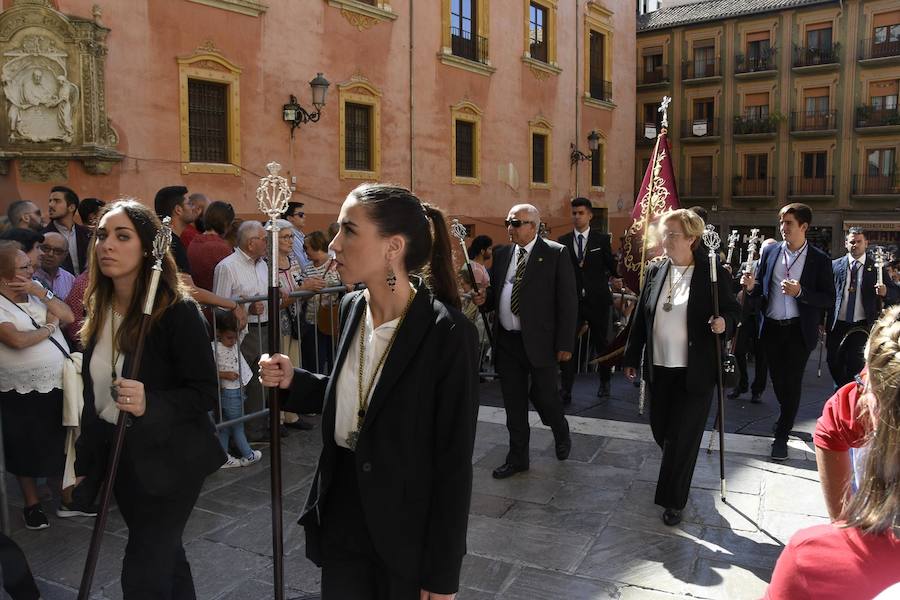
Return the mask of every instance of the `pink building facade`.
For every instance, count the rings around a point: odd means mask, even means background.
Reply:
[[[20,138],[0,174],[0,208],[19,198],[35,201],[44,208],[51,185],[66,184],[82,195],[110,199],[129,194],[150,203],[157,188],[179,184],[233,204],[243,217],[255,216],[255,189],[268,161],[277,161],[296,187],[294,198],[305,203],[311,230],[332,223],[347,192],[363,181],[377,180],[410,187],[420,196],[500,243],[506,239],[501,224],[511,204],[529,202],[539,206],[555,238],[569,227],[569,200],[576,195],[589,196],[598,210],[598,223],[613,232],[614,244],[627,223],[634,196],[635,13],[631,3],[620,0],[564,2],[559,0],[428,0],[302,0],[134,0],[104,3],[98,11],[91,0],[4,0],[4,11],[55,11],[105,27],[105,111],[115,135],[114,157],[98,164],[69,155],[66,140],[33,142],[46,156],[56,155],[55,167],[48,169],[24,160],[33,147]],[[200,157],[192,82],[207,82],[222,93],[225,129],[214,131],[221,155],[212,159]],[[320,71],[331,83],[320,119],[291,130],[281,113],[291,94],[312,111],[309,81]],[[0,25],[0,42],[13,45],[28,32]],[[87,121],[84,93],[74,108],[75,128]],[[598,149],[591,154],[587,139],[591,131],[599,134]],[[594,157],[572,163],[572,149]],[[0,149],[14,124],[1,131]],[[78,68],[70,51],[69,73]],[[351,157],[354,148],[365,155]]]

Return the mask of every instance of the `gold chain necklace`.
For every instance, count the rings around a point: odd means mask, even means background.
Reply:
[[[347,435],[347,445],[351,450],[355,450],[368,408],[369,399],[376,377],[381,369],[391,349],[408,311],[416,294],[416,290],[411,290],[409,298],[389,341],[377,364],[371,374],[367,386],[363,386],[365,359],[365,332],[366,328],[365,315],[363,315],[360,325],[359,344],[358,387],[358,399],[357,422],[356,428]]]
[[[679,273],[679,277],[677,281],[674,281],[674,274],[670,272],[668,279],[669,281],[669,288],[666,300],[663,305],[664,311],[668,312],[672,310],[673,306],[672,300],[673,296],[673,290],[681,281],[685,276],[690,268],[694,265],[693,258],[689,264],[683,271]],[[677,271],[677,267],[673,264],[671,266],[673,270]]]

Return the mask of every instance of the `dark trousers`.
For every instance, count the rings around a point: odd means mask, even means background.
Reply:
[[[598,356],[606,349],[610,311],[610,305],[601,305],[596,307],[580,306],[578,324],[576,332],[580,330],[583,323],[587,322],[589,328],[590,346],[587,350],[593,349]],[[578,364],[577,351],[571,360],[560,363],[561,386],[563,391],[570,396]],[[609,382],[611,377],[611,366],[599,366],[598,371],[600,382]],[[574,346],[577,350],[580,346],[580,341],[576,334]]]
[[[128,540],[123,561],[121,582],[124,600],[197,600],[190,567],[186,558],[182,542],[183,531],[200,492],[202,480],[198,481],[170,496],[152,496],[145,492],[126,461],[120,465],[115,486],[117,504],[128,527]]]
[[[41,596],[35,582],[24,554],[17,544],[0,532],[0,565],[3,588],[12,600],[39,600]]]
[[[768,359],[773,388],[781,410],[780,417],[776,425],[775,438],[781,440],[787,440],[794,423],[799,406],[802,390],[802,383],[806,365],[811,351],[805,346],[800,325],[798,320],[788,325],[780,325],[767,318],[762,333],[762,340]]]
[[[738,331],[735,352],[737,364],[740,373],[739,390],[745,391],[749,388],[753,395],[761,395],[766,387],[768,376],[768,367],[766,355],[758,333],[758,322],[756,317],[750,316],[745,319]],[[747,358],[748,353],[752,353],[754,357],[754,377],[752,383],[749,383],[749,376]]]
[[[840,345],[846,335],[852,328],[866,325],[865,321],[850,323],[838,320],[831,331],[826,336],[827,363],[832,378],[838,388],[852,381],[856,374],[860,372],[865,365],[864,347],[868,337],[860,332],[848,336],[845,343]]]
[[[653,366],[654,379],[650,386],[650,424],[654,439],[663,451],[654,503],[665,508],[683,509],[687,502],[696,461],[713,395],[713,388],[702,394],[692,394],[687,391],[686,368],[670,368]]]
[[[269,329],[267,323],[260,326],[255,323],[248,323],[248,330],[240,345],[240,351],[253,372],[253,377],[245,388],[247,396],[245,407],[245,414],[259,411],[264,408],[264,394],[258,379],[258,363],[261,353],[268,353],[268,337]],[[267,428],[267,419],[257,419],[246,422],[246,430],[256,436]]]
[[[544,424],[552,429],[555,439],[560,440],[568,436],[568,426],[557,391],[557,366],[535,368],[529,363],[520,332],[509,332],[498,326],[496,340],[496,353],[495,364],[500,380],[510,440],[510,447],[506,462],[514,466],[527,468],[529,464],[529,449],[530,429],[528,421],[528,404],[530,399]]]
[[[321,600],[418,600],[420,590],[418,583],[401,578],[390,572],[377,554],[368,532],[361,501],[355,467],[354,453],[346,449],[338,448],[332,484],[329,489],[321,515],[322,565]]]

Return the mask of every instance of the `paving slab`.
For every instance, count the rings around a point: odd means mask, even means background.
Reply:
[[[469,552],[476,555],[548,569],[565,571],[573,569],[582,559],[592,540],[591,536],[513,521],[493,519],[479,516],[471,516],[469,521],[468,538]]]
[[[619,599],[619,588],[615,584],[541,569],[525,568],[515,577],[508,588],[498,596],[498,600],[519,600],[523,599],[536,600],[558,600],[562,598],[567,598],[589,600]]]

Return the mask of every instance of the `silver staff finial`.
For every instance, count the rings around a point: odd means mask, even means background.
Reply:
[[[156,234],[153,244],[153,255],[155,259],[155,264],[152,268],[158,271],[162,271],[162,262],[166,254],[170,249],[172,240],[171,217],[166,216],[162,221],[162,225]]]
[[[257,189],[257,198],[260,211],[265,214],[273,221],[281,216],[287,210],[287,206],[292,194],[291,189],[286,178],[278,175],[281,165],[273,161],[266,165],[269,175],[260,179],[260,183]]]
[[[671,102],[671,97],[667,96],[664,96],[658,111],[662,113],[661,127],[668,128],[668,111],[667,113],[668,106]]]
[[[461,241],[464,242],[468,235],[468,231],[466,227],[460,223],[458,219],[453,219],[451,227],[451,233],[457,238]]]
[[[714,226],[710,224],[711,225],[706,225],[705,229],[702,235],[703,244],[712,251],[717,251],[720,246],[721,242],[719,234],[715,231]]]

